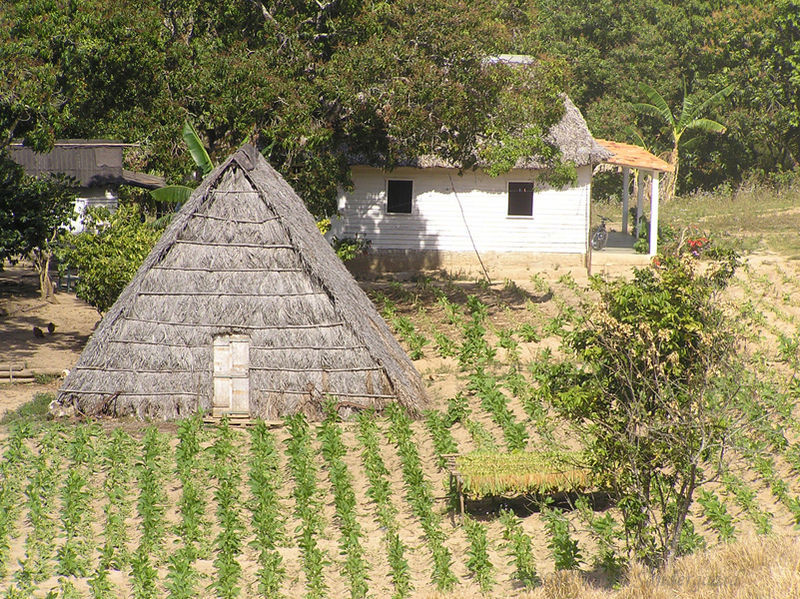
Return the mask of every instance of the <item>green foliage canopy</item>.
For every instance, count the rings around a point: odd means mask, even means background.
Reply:
[[[137,207],[124,205],[112,214],[106,209],[90,210],[85,219],[85,229],[80,233],[66,233],[60,237],[58,253],[61,268],[76,268],[80,279],[76,288],[77,296],[96,308],[101,314],[108,310],[131,279],[161,234],[160,230],[144,221]]]
[[[737,264],[735,256],[700,266],[696,258],[684,253],[663,257],[651,268],[637,270],[633,281],[593,279],[593,285],[601,301],[587,305],[563,338],[567,359],[552,365],[547,383],[556,410],[572,424],[584,440],[589,466],[610,491],[622,511],[630,552],[654,564],[667,561],[678,553],[684,522],[706,467],[712,475],[723,456],[731,431],[732,415],[731,394],[721,384],[733,372],[736,335],[717,299],[717,293],[727,284]]]

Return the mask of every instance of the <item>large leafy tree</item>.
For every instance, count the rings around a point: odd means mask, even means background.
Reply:
[[[587,459],[600,484],[607,488],[622,513],[627,545],[632,556],[655,565],[667,562],[679,555],[686,540],[687,519],[697,487],[719,474],[737,421],[737,395],[742,389],[737,380],[735,328],[719,303],[719,294],[729,281],[739,261],[733,256],[700,265],[689,251],[661,257],[657,265],[636,271],[633,281],[593,279],[600,301],[586,303],[568,332],[563,333],[566,358],[550,368],[543,380],[557,412],[568,420],[586,444]]]
[[[0,47],[7,48],[2,67],[13,80],[24,80],[34,65],[50,74],[45,91],[27,90],[25,106],[50,106],[28,119],[19,108],[22,99],[0,98],[0,123],[16,123],[14,135],[27,135],[27,131],[47,131],[47,137],[116,137],[142,144],[127,153],[130,167],[165,174],[175,183],[190,183],[192,166],[179,141],[179,124],[190,118],[215,161],[249,138],[295,187],[315,214],[331,213],[337,187],[348,183],[347,154],[357,154],[390,167],[403,157],[432,151],[469,168],[487,136],[499,146],[505,137],[522,136],[521,153],[541,142],[541,133],[561,115],[559,99],[561,67],[531,43],[519,44],[516,22],[491,2],[451,0],[381,2],[374,0],[298,3],[246,0],[125,0],[121,2],[40,0],[11,0],[3,2]],[[524,77],[514,69],[486,66],[483,58],[494,53],[522,51],[537,54],[541,60]],[[48,104],[36,99],[34,93],[45,94]],[[12,48],[24,49],[21,59]]]
[[[61,229],[73,214],[75,196],[70,181],[60,177],[33,178],[26,175],[21,167],[0,152],[0,271],[4,260],[16,260],[22,257],[30,257],[39,275],[41,298],[49,300],[53,299],[54,290],[49,275],[49,270],[54,244]]]

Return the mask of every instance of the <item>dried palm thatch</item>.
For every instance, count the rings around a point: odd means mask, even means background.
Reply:
[[[315,418],[329,395],[346,405],[380,408],[395,400],[415,415],[428,402],[420,376],[371,303],[316,228],[315,222],[293,190],[253,147],[247,144],[212,172],[183,207],[101,323],[60,390],[54,408],[74,408],[83,414],[133,415],[140,418],[171,419],[214,407],[218,375],[214,342],[227,338],[245,339],[249,347],[245,374],[250,416],[275,419],[300,410]]]
[[[566,94],[561,96],[564,106],[564,112],[560,120],[552,126],[544,136],[545,141],[559,150],[561,160],[572,163],[577,167],[600,163],[610,158],[613,154],[594,139],[580,111]],[[400,160],[397,165],[420,168],[458,168],[458,165],[434,154],[413,156]],[[535,170],[552,168],[552,162],[540,156],[531,156],[518,159],[514,168]],[[351,155],[349,159],[351,164],[357,165],[378,166],[381,165],[363,156]],[[481,167],[488,166],[476,155],[476,166]]]

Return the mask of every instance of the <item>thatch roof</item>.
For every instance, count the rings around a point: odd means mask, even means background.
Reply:
[[[580,111],[566,95],[562,95],[565,111],[558,123],[552,126],[546,135],[545,140],[560,150],[562,160],[581,166],[601,163],[613,155],[598,143],[592,135]],[[423,155],[402,160],[396,165],[420,168],[459,168],[455,164],[436,155]],[[553,166],[549,161],[539,156],[531,156],[519,159],[514,168],[523,169],[547,169]],[[351,165],[362,165],[379,166],[363,157],[353,156],[350,161]],[[477,166],[482,167],[487,165],[478,160]]]
[[[298,195],[252,146],[245,145],[211,173],[182,208],[101,323],[58,393],[57,406],[75,406],[79,412],[170,419],[193,413],[200,408],[210,411],[214,395],[213,341],[221,335],[246,335],[249,339],[249,377],[250,413],[269,420],[300,410],[314,417],[329,394],[342,402],[379,408],[395,400],[416,414],[428,401],[420,376],[371,303],[322,236]]]

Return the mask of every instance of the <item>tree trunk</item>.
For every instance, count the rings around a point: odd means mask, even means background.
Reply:
[[[667,202],[674,198],[679,169],[678,150],[677,142],[670,153],[669,162],[675,170],[671,173],[667,173],[665,179],[664,192],[662,201]]]
[[[41,299],[55,304],[55,296],[53,283],[49,276],[49,269],[52,253],[48,250],[38,250],[34,256],[34,264],[39,275]]]

